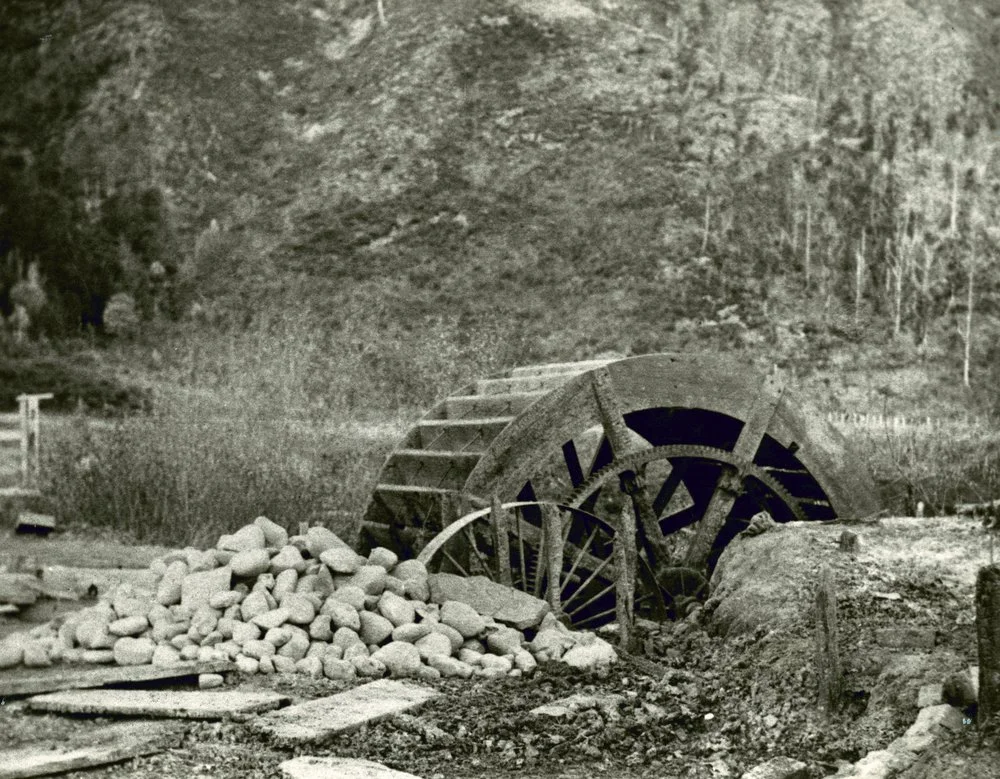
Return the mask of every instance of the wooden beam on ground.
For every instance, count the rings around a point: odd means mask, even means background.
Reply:
[[[33,695],[62,690],[95,688],[120,684],[131,684],[194,677],[204,673],[222,673],[234,670],[236,665],[228,661],[210,661],[208,662],[182,663],[169,667],[157,667],[149,665],[135,666],[119,666],[82,670],[78,669],[70,670],[54,667],[43,672],[31,669],[6,670],[0,677],[0,698]]]
[[[0,779],[23,779],[62,773],[120,762],[136,757],[156,753],[175,746],[180,741],[181,731],[176,726],[143,722],[114,725],[91,729],[86,733],[54,748],[49,745],[0,750]]]
[[[0,603],[21,606],[31,605],[38,599],[41,583],[35,575],[22,573],[5,573],[0,575]]]
[[[381,679],[334,695],[314,700],[262,715],[248,723],[253,730],[284,742],[301,743],[311,742],[339,732],[352,730],[366,723],[409,710],[439,696],[434,690],[389,679]]]
[[[233,690],[229,691],[192,691],[117,689],[89,689],[57,692],[33,697],[28,701],[29,709],[69,714],[91,714],[101,716],[138,716],[214,720],[219,720],[231,715],[257,713],[281,708],[290,702],[290,698],[271,691],[254,692]]]

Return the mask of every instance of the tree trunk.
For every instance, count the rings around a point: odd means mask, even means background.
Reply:
[[[964,386],[970,386],[971,330],[974,301],[974,281],[975,259],[974,254],[970,258],[968,272],[968,289],[966,323],[964,342],[963,381]]]
[[[979,667],[978,721],[978,726],[982,730],[990,720],[1000,713],[1000,566],[992,565],[980,568],[977,577],[975,601]]]

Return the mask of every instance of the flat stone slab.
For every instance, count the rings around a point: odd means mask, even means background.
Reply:
[[[482,615],[492,617],[497,621],[522,630],[537,626],[550,608],[547,602],[529,594],[493,581],[484,576],[464,577],[448,573],[436,573],[428,577],[432,601],[439,604],[451,600],[466,603]]]
[[[932,628],[906,627],[900,628],[886,628],[875,631],[876,643],[884,647],[915,649],[933,649],[936,641],[936,631]]]
[[[537,707],[529,712],[535,716],[564,717],[585,709],[591,709],[612,710],[617,708],[624,702],[624,696],[616,694],[606,694],[594,695],[583,693],[576,693]]]
[[[83,737],[53,748],[40,746],[0,750],[0,779],[23,779],[27,777],[44,776],[114,763],[144,755],[152,754],[177,745],[180,739],[180,732],[176,727],[138,723],[128,723],[93,729]]]
[[[283,762],[279,766],[284,776],[290,779],[420,779],[411,774],[392,769],[375,762],[367,760],[346,758],[303,756]]]
[[[197,676],[204,673],[221,673],[234,670],[236,666],[227,660],[203,662],[182,663],[169,667],[155,667],[150,665],[105,667],[86,670],[66,670],[55,667],[41,671],[34,669],[16,669],[0,672],[0,697],[10,697],[30,695],[63,690],[95,688],[118,684],[137,683]]]
[[[340,693],[265,714],[249,723],[252,729],[275,738],[295,742],[309,742],[339,732],[350,730],[369,722],[412,709],[440,695],[434,690],[389,679],[381,679]]]
[[[100,689],[56,692],[31,698],[28,703],[30,709],[62,713],[125,716],[142,716],[212,720],[221,719],[233,714],[254,713],[273,710],[289,704],[291,698],[272,692],[131,690]]]

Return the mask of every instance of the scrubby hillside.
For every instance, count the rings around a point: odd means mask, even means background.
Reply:
[[[360,301],[376,325],[420,328],[434,318],[526,336],[525,356],[572,357],[608,350],[636,351],[697,346],[749,349],[814,368],[835,345],[853,341],[881,348],[893,338],[945,363],[960,361],[969,258],[980,262],[978,341],[970,359],[982,365],[996,324],[991,307],[996,197],[990,188],[997,100],[989,51],[997,20],[979,3],[796,2],[675,4],[634,0],[387,3],[383,25],[373,3],[335,2],[45,3],[24,1],[5,9],[5,81],[16,86],[3,99],[5,209],[1,306],[8,317],[26,299],[36,327],[104,325],[107,302],[116,291],[131,294],[140,320],[188,315],[192,305],[236,322],[294,284],[293,301],[333,314],[342,300]],[[30,263],[38,262],[47,309],[24,292]],[[117,308],[113,327],[133,325]]]

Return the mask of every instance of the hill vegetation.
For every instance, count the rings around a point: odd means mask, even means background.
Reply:
[[[270,418],[287,412],[333,428],[347,419],[412,413],[469,377],[519,363],[666,350],[736,350],[786,368],[826,407],[945,414],[958,409],[990,415],[996,403],[1000,222],[997,159],[1000,10],[985,0],[703,0],[699,3],[623,0],[385,2],[384,23],[370,0],[193,0],[189,2],[20,0],[0,10],[0,311],[4,320],[2,355],[30,362],[85,352],[130,385],[144,385],[161,417],[175,422],[233,412]]]

